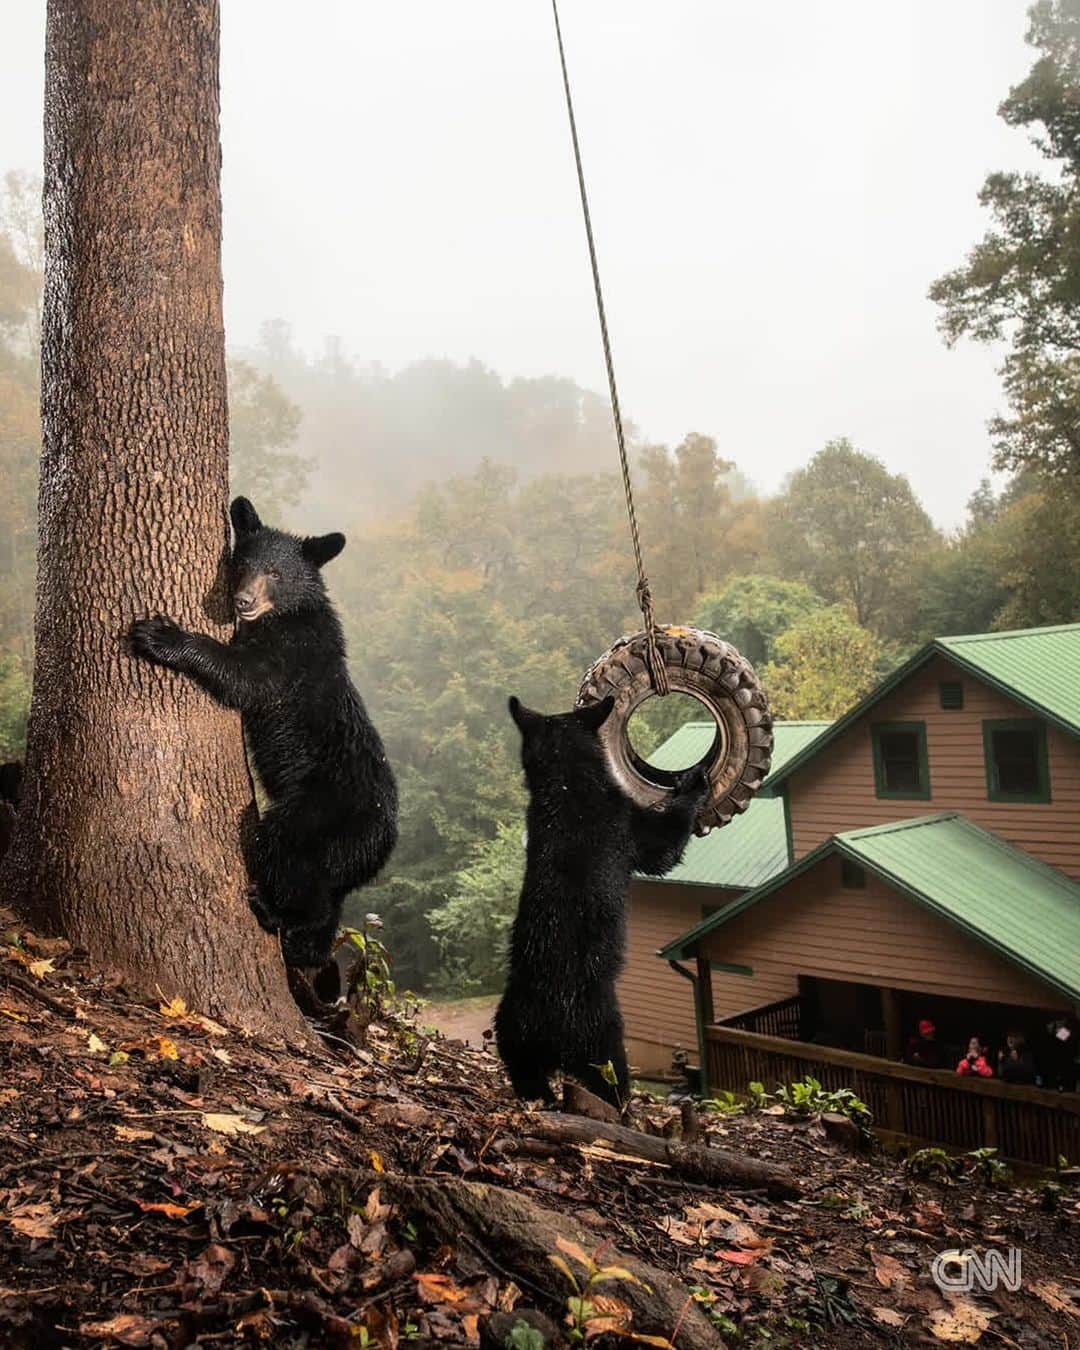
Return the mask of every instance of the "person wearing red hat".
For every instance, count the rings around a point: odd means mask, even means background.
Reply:
[[[906,1062],[925,1068],[938,1069],[944,1067],[942,1048],[936,1038],[936,1027],[930,1019],[921,1019],[918,1024],[918,1035],[910,1039],[905,1057]]]

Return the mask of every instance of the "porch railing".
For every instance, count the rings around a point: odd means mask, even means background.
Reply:
[[[1080,1157],[1080,1095],[967,1077],[891,1062],[866,1055],[740,1029],[730,1024],[706,1026],[709,1085],[743,1092],[750,1081],[760,1081],[768,1088],[813,1076],[829,1089],[850,1088],[871,1108],[875,1128],[906,1141],[965,1149],[993,1146],[1004,1159],[1051,1168],[1062,1155],[1074,1164]]]
[[[799,1040],[802,1011],[802,1000],[799,994],[786,999],[760,1006],[720,1020],[719,1026],[792,1040]]]

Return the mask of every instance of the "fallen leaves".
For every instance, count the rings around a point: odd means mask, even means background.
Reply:
[[[956,1299],[951,1301],[949,1307],[931,1312],[928,1317],[929,1329],[936,1339],[946,1342],[974,1344],[979,1340],[997,1314],[966,1300]]]
[[[167,1217],[177,1219],[186,1217],[197,1209],[202,1208],[199,1204],[187,1205],[181,1205],[168,1202],[154,1202],[136,1201],[140,1209],[149,1213],[161,1213]]]
[[[190,1010],[184,999],[178,996],[166,1001],[163,996],[159,1008],[160,1016],[180,1022],[190,1028],[200,1030],[210,1035],[223,1037],[229,1034],[228,1029],[208,1017]]]
[[[25,1237],[36,1239],[49,1239],[54,1236],[59,1217],[48,1203],[32,1203],[26,1202],[0,1216],[0,1220],[9,1223],[13,1229]]]
[[[254,1124],[238,1114],[232,1113],[201,1113],[201,1122],[207,1128],[217,1133],[228,1136],[247,1135],[257,1135],[262,1133],[266,1126]]]
[[[885,1253],[877,1251],[871,1247],[868,1251],[873,1263],[875,1277],[881,1286],[888,1289],[900,1290],[912,1285],[912,1274],[905,1265],[897,1259]]]
[[[80,1334],[89,1338],[105,1341],[113,1341],[127,1347],[143,1347],[152,1345],[151,1339],[160,1325],[160,1321],[133,1314],[122,1314],[105,1321],[84,1323],[79,1326]]]
[[[1067,1314],[1074,1317],[1080,1317],[1080,1309],[1074,1299],[1059,1283],[1049,1280],[1035,1281],[1030,1287],[1032,1291],[1038,1298],[1055,1312]]]

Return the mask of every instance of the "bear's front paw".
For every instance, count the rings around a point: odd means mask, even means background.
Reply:
[[[281,925],[280,918],[263,901],[256,886],[249,889],[247,897],[249,905],[260,926],[267,932],[273,935],[279,932]]]
[[[172,663],[183,647],[188,635],[176,623],[166,616],[158,615],[152,618],[136,620],[129,631],[129,640],[134,653],[146,659],[163,664]]]

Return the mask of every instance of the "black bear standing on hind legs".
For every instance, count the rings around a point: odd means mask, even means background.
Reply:
[[[627,895],[632,871],[662,876],[680,861],[696,817],[708,793],[707,774],[700,766],[687,770],[664,806],[646,810],[631,801],[609,776],[598,732],[614,706],[611,698],[564,715],[543,716],[510,699],[510,711],[522,734],[522,760],[529,793],[526,874],[511,937],[508,982],[495,1017],[497,1046],[518,1098],[554,1102],[549,1077],[559,1068],[616,1106],[628,1100],[629,1078],[615,984],[624,959]],[[600,1069],[610,1062],[616,1075],[617,1094]]]
[[[346,893],[372,880],[390,856],[396,841],[397,789],[381,741],[348,674],[342,629],[328,598],[319,568],[342,552],[346,539],[339,533],[303,539],[263,526],[251,502],[240,496],[229,511],[236,536],[229,568],[237,628],[228,646],[204,635],[188,633],[163,615],[135,622],[130,639],[136,654],[193,678],[225,706],[239,709],[254,765],[270,803],[258,824],[249,863],[255,884],[251,906],[264,929],[281,933],[284,958],[292,966],[320,966],[327,962]]]

